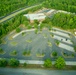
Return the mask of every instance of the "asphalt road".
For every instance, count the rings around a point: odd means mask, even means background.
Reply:
[[[76,71],[74,70],[68,70],[70,71],[66,70],[50,70],[36,69],[26,69],[12,68],[0,68],[0,75],[75,75],[76,73]]]
[[[1,19],[0,18],[0,23],[4,22],[9,19],[13,17],[22,12],[35,7],[40,5],[42,4],[37,4],[39,5],[36,5],[26,8],[23,9],[13,13],[14,14],[11,14]]]

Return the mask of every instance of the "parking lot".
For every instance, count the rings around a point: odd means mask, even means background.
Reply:
[[[57,53],[57,58],[59,56],[61,56],[65,58],[65,60],[74,60],[72,61],[76,60],[76,52],[70,48],[74,47],[73,46],[73,43],[68,41],[68,42],[63,41],[65,40],[61,41],[60,39],[60,43],[59,46],[56,45],[55,40],[58,39],[58,40],[61,38],[55,38],[57,37],[56,36],[60,37],[58,34],[57,36],[55,32],[55,35],[54,32],[55,31],[51,31],[51,32],[47,29],[45,29],[40,32],[41,33],[36,34],[34,30],[32,31],[30,31],[26,32],[25,30],[24,35],[21,34],[23,33],[21,33],[12,39],[8,39],[12,36],[12,37],[16,35],[11,36],[13,35],[11,34],[7,35],[4,39],[6,42],[6,44],[4,44],[0,45],[0,46],[6,53],[2,55],[1,53],[0,56],[0,57],[9,58],[16,58],[22,60],[20,59],[25,60],[44,60],[48,58],[52,59],[50,60],[55,60],[56,58],[56,57],[52,57],[51,54],[52,52],[56,51]],[[68,55],[73,54],[74,54],[74,57],[66,58],[62,55],[62,53],[63,51],[67,53]],[[23,56],[23,52],[24,50],[29,51],[31,52],[30,56]],[[14,51],[12,50],[16,50],[17,51],[17,55],[16,56],[12,56],[11,57],[10,52]],[[44,54],[44,56],[42,57],[38,57],[37,54]],[[53,35],[54,33],[54,37],[51,37],[52,32],[53,33]],[[63,35],[59,34],[64,37],[62,37],[63,38],[65,37]],[[70,37],[66,37],[69,38],[70,41]],[[47,44],[49,43],[52,45]],[[64,34],[66,35],[65,32]]]

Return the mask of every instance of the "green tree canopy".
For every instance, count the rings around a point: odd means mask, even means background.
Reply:
[[[0,60],[0,67],[4,67],[7,66],[8,63],[6,59],[2,58]]]
[[[67,64],[65,64],[65,60],[61,57],[58,57],[58,58],[55,63],[55,67],[59,69],[65,68],[63,67]]]
[[[8,63],[9,63],[10,66],[15,67],[19,66],[19,61],[17,59],[13,58],[11,58]]]
[[[45,67],[50,68],[52,65],[52,61],[49,59],[48,59],[44,61],[44,65]]]

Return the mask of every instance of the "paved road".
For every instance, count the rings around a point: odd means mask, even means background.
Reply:
[[[21,10],[9,15],[1,19],[0,18],[0,23],[1,23],[11,18],[24,11],[35,7],[40,5],[42,4],[37,4],[39,5],[30,6],[32,7],[25,8]]]
[[[75,69],[73,72],[73,70],[69,71],[65,70],[49,70],[35,69],[21,69],[15,68],[17,69],[13,68],[0,68],[0,75],[75,75],[76,73]]]

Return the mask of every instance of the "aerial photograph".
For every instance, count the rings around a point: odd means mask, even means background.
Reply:
[[[0,75],[76,75],[76,0],[0,0]]]

